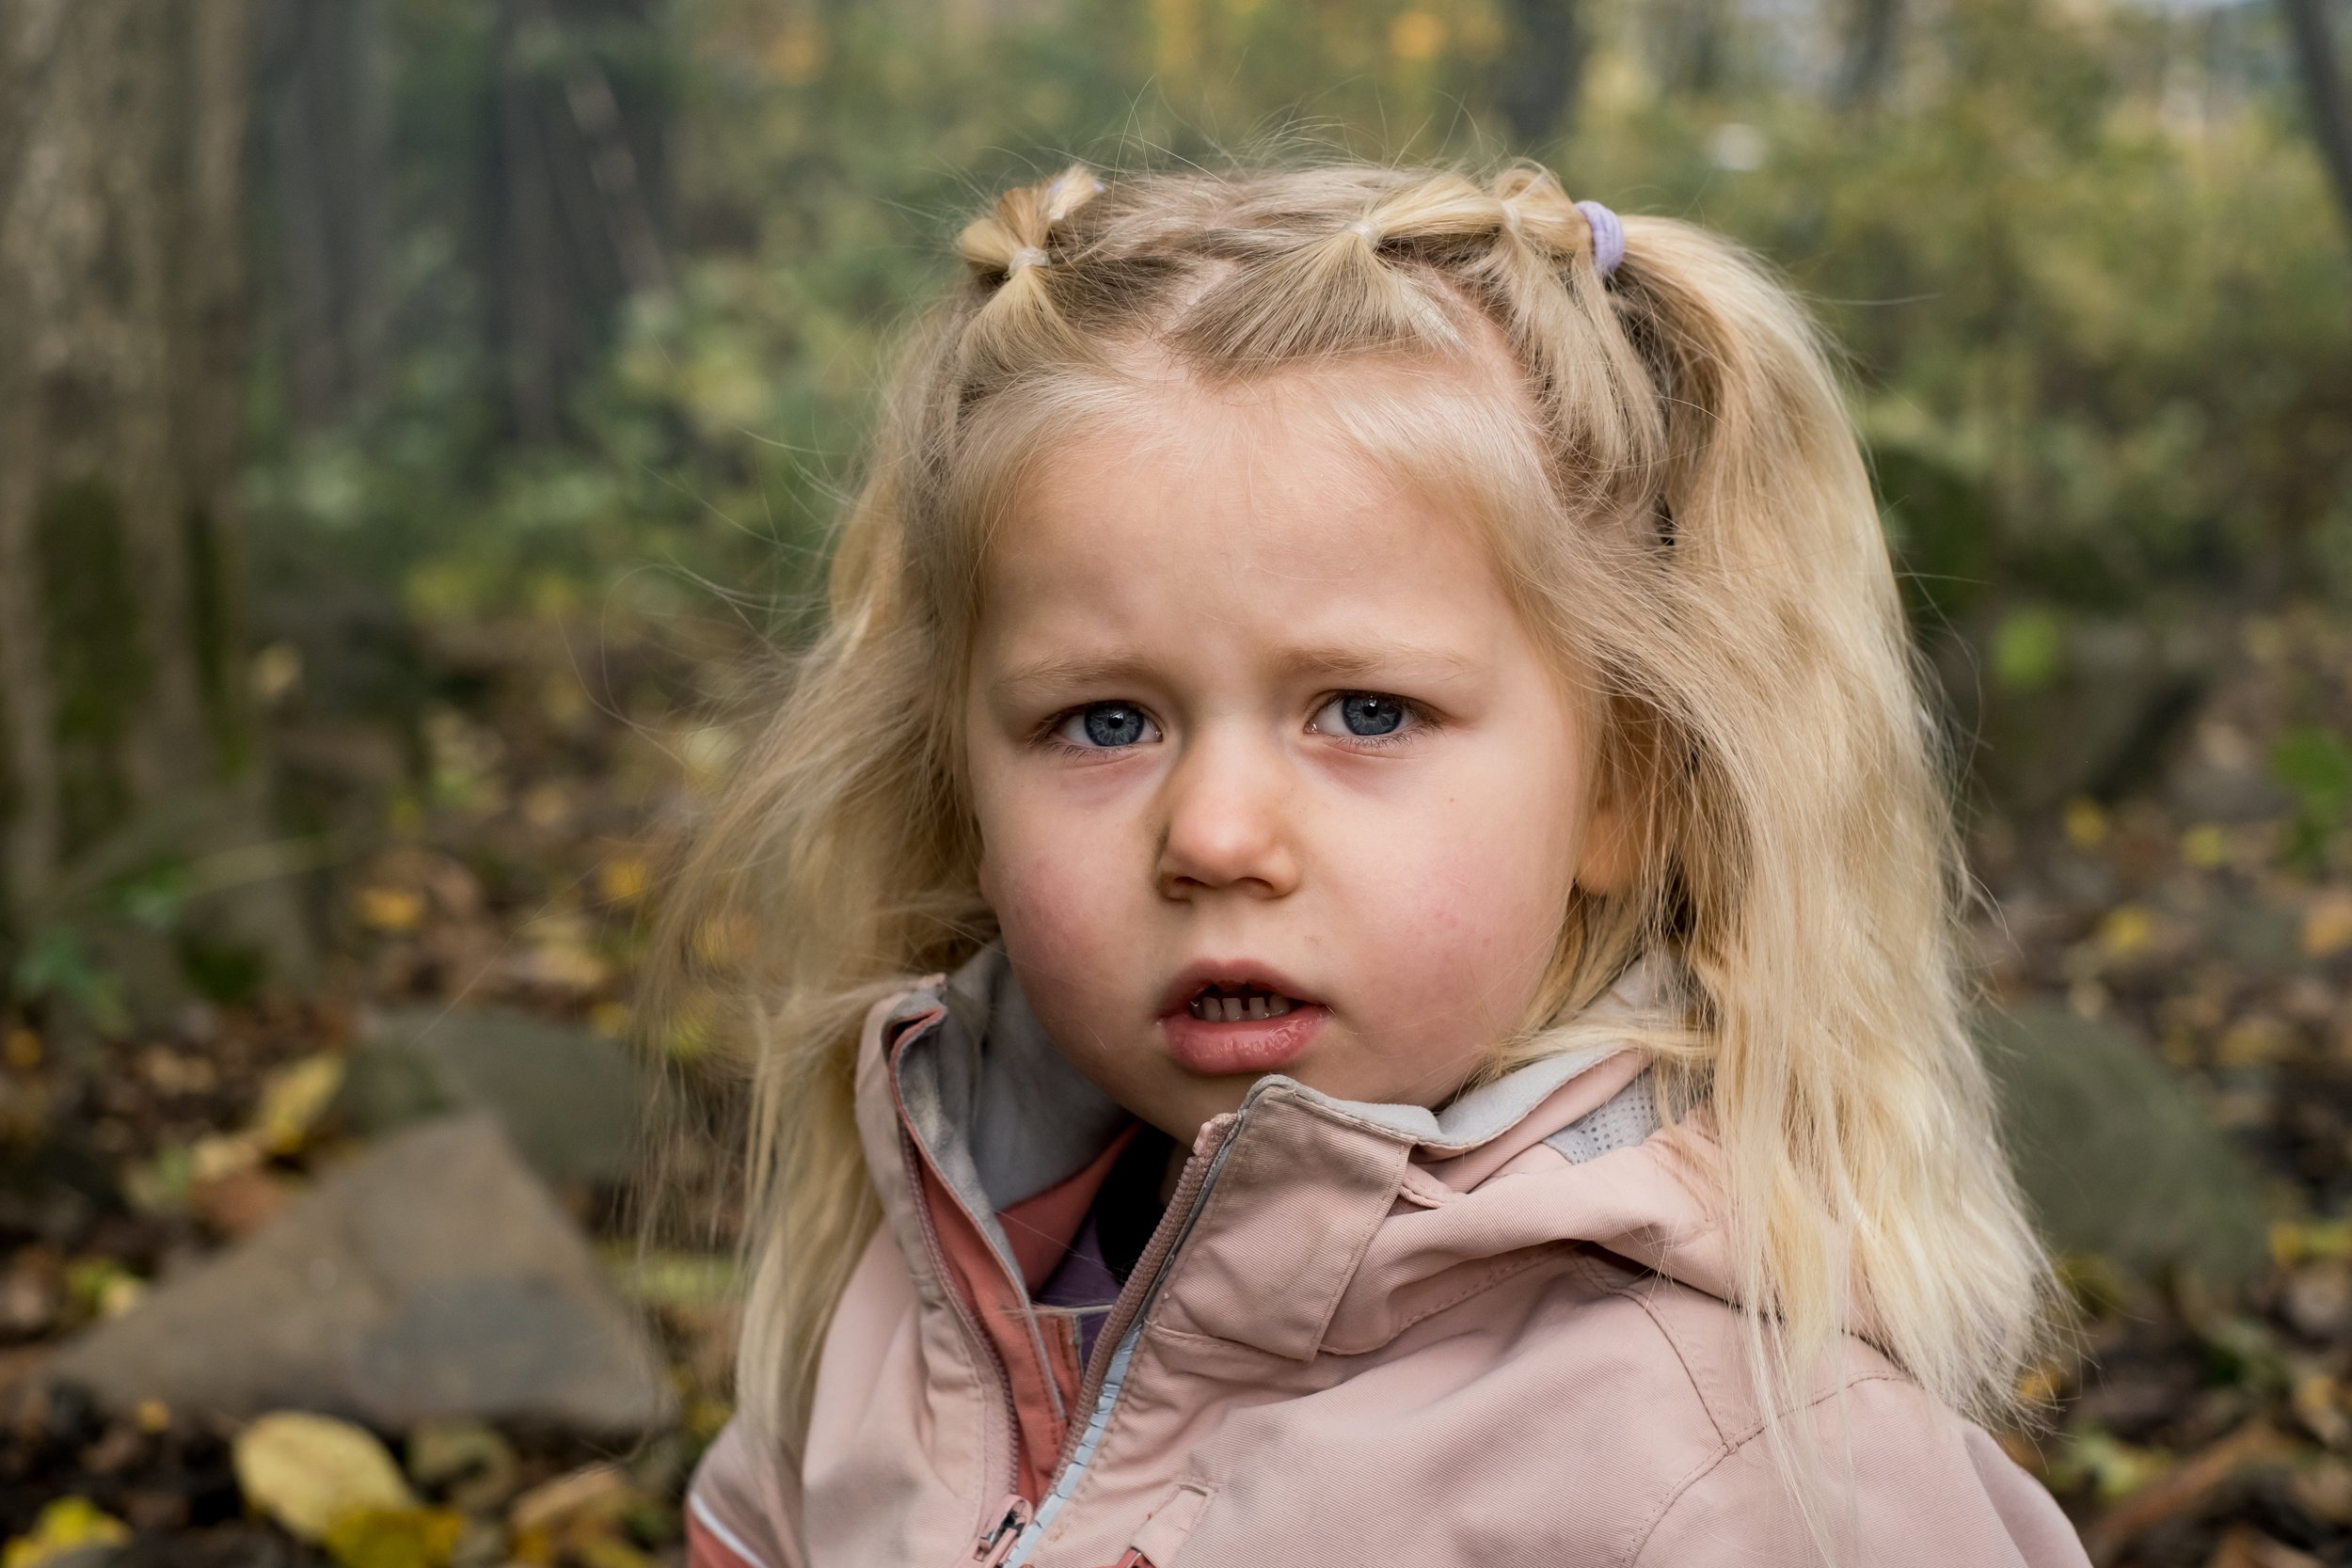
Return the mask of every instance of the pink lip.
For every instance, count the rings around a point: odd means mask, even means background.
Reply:
[[[1208,1076],[1267,1072],[1293,1061],[1305,1052],[1329,1017],[1329,1010],[1302,987],[1268,965],[1250,959],[1195,961],[1180,973],[1161,998],[1159,1024],[1172,1057],[1186,1069]],[[1293,1000],[1293,1010],[1278,1018],[1210,1022],[1191,1015],[1190,1001],[1206,986],[1251,986]]]
[[[1210,1076],[1269,1072],[1294,1060],[1305,1052],[1329,1015],[1327,1007],[1319,1004],[1303,1004],[1278,1019],[1207,1022],[1184,1011],[1160,1018],[1159,1023],[1172,1058],[1190,1071]]]

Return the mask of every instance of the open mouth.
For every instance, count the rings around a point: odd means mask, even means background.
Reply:
[[[1192,1017],[1207,1022],[1258,1021],[1279,1018],[1307,1004],[1252,984],[1217,982],[1205,986],[1190,999],[1186,1008]]]

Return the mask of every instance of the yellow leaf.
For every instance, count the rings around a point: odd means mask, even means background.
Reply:
[[[1445,23],[1427,10],[1412,9],[1399,13],[1391,22],[1389,33],[1390,51],[1400,60],[1418,62],[1433,58],[1442,49],[1446,35]]]
[[[2209,870],[2219,868],[2226,861],[2229,846],[2228,835],[2221,827],[2212,824],[2201,824],[2188,829],[2182,834],[2181,850],[2184,861],[2195,869]]]
[[[2334,890],[2321,895],[2306,911],[2302,929],[2302,945],[2306,955],[2312,958],[2327,958],[2352,946],[2352,894]]]
[[[2096,801],[2086,798],[2076,798],[2066,804],[2063,815],[2063,827],[2068,839],[2077,849],[2090,850],[2098,847],[2107,837],[2108,824],[2106,813]]]
[[[246,1500],[302,1540],[321,1543],[342,1516],[366,1510],[414,1511],[416,1502],[390,1454],[372,1433],[349,1422],[308,1413],[281,1412],[260,1417],[237,1435],[231,1451],[234,1469]]]
[[[127,1544],[132,1536],[127,1526],[101,1511],[84,1497],[71,1496],[49,1502],[37,1516],[30,1534],[9,1540],[0,1561],[4,1568],[38,1568],[87,1547]]]
[[[256,1133],[241,1132],[234,1134],[207,1134],[197,1139],[189,1148],[189,1180],[197,1183],[212,1181],[256,1165],[262,1161],[264,1152]]]
[[[644,895],[650,879],[645,861],[633,857],[624,857],[603,863],[597,872],[599,892],[607,901],[616,904],[630,904]]]
[[[38,1067],[42,1059],[42,1048],[40,1037],[29,1029],[17,1028],[9,1031],[6,1038],[5,1058],[8,1066],[19,1070],[28,1071]]]
[[[327,1527],[324,1544],[341,1568],[446,1568],[465,1533],[465,1515],[450,1510],[363,1508],[342,1513]]]
[[[2255,1067],[2278,1060],[2292,1046],[2292,1037],[2279,1020],[2258,1013],[2231,1024],[2215,1044],[2215,1058],[2220,1066],[2234,1068]]]
[[[421,925],[425,911],[425,901],[421,895],[411,890],[387,887],[367,887],[359,890],[356,898],[358,917],[363,925],[374,930],[394,934],[408,932]]]
[[[283,1154],[297,1150],[342,1085],[344,1069],[342,1057],[325,1054],[304,1058],[276,1071],[264,1084],[253,1126],[267,1151]]]
[[[2125,905],[2112,910],[2100,925],[2097,937],[2101,949],[2110,958],[2126,958],[2144,951],[2153,942],[2155,933],[2154,922],[2148,911],[2137,906]]]

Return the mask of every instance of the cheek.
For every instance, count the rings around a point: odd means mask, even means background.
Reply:
[[[996,915],[1009,953],[1025,972],[1094,971],[1099,955],[1118,947],[1131,933],[1132,920],[1120,919],[1135,875],[1121,846],[1092,834],[1073,834],[1069,821],[1047,810],[1021,810],[1011,802],[998,801],[996,810],[982,809],[982,892]]]
[[[1571,890],[1578,835],[1573,809],[1576,777],[1573,764],[1545,756],[1518,770],[1502,764],[1464,773],[1465,785],[1428,806],[1375,873],[1367,868],[1354,903],[1369,925],[1367,948],[1379,956],[1387,1004],[1403,1015],[1514,1028],[1551,959]]]

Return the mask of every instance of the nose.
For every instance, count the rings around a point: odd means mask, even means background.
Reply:
[[[1163,787],[1163,822],[1157,878],[1162,895],[1181,899],[1208,890],[1232,890],[1258,898],[1282,897],[1296,889],[1300,859],[1290,829],[1291,784],[1280,757],[1241,736],[1208,734],[1193,736]]]

